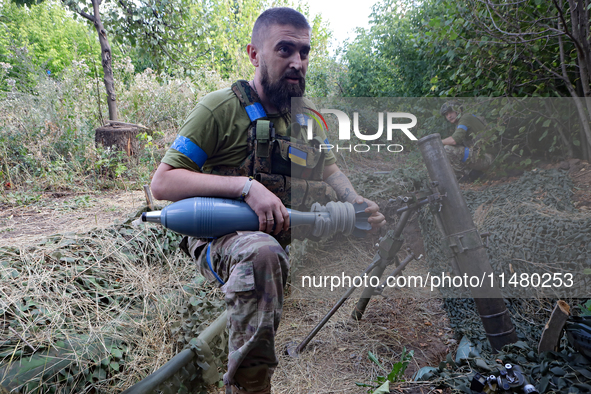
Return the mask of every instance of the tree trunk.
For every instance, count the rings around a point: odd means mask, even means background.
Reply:
[[[115,121],[117,120],[117,114],[116,97],[114,87],[114,82],[112,66],[112,55],[110,46],[107,37],[106,31],[101,21],[99,7],[101,0],[92,0],[94,17],[93,23],[98,34],[99,41],[101,48],[101,55],[104,74],[104,82],[106,90],[109,115],[109,119]]]
[[[573,0],[570,0],[571,4],[571,23],[573,32],[576,32],[575,38],[579,43],[577,54],[577,58],[579,66],[579,74],[583,92],[583,98],[587,111],[588,119],[591,119],[591,86],[590,82],[591,78],[591,46],[589,40],[589,19],[588,2],[587,0],[573,4]],[[591,143],[591,138],[587,135],[586,139],[588,143],[583,150],[583,159],[589,161],[590,157]]]
[[[95,130],[95,144],[110,148],[123,151],[129,156],[135,156],[140,152],[141,146],[137,137],[137,135],[140,130],[138,126],[127,124],[119,125],[121,124],[112,123],[105,126],[100,127]]]
[[[589,119],[591,113],[588,106],[584,107],[580,97],[578,96],[576,91],[569,78],[566,66],[566,59],[563,41],[561,36],[558,36],[559,50],[563,80],[573,100],[578,113],[582,128],[582,131],[585,138],[581,138],[583,159],[587,160],[588,153],[591,147],[591,129]],[[576,21],[571,21],[574,33],[573,34],[574,39],[577,40],[577,31],[575,28]],[[566,26],[563,26],[559,18],[558,23],[558,31],[563,27],[566,31]],[[588,91],[587,87],[583,86],[583,91]],[[584,98],[586,106],[590,103]],[[579,60],[581,57],[580,50],[578,52]],[[562,2],[560,2],[560,6],[562,6]],[[574,44],[577,45],[576,41]]]
[[[113,121],[117,121],[117,116],[116,97],[114,87],[114,81],[112,67],[112,55],[110,46],[107,39],[107,35],[101,20],[99,7],[102,1],[103,0],[91,0],[93,8],[93,16],[87,13],[78,8],[76,12],[81,16],[93,23],[98,34],[99,41],[101,48],[101,55],[104,74],[104,80],[107,96],[107,101],[109,113],[109,119]],[[68,5],[67,0],[61,0],[64,4]]]

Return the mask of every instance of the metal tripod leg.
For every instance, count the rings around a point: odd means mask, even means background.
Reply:
[[[413,210],[409,209],[402,213],[393,234],[387,234],[391,237],[380,243],[380,249],[378,252],[382,258],[381,263],[371,274],[371,276],[381,278],[385,270],[392,262],[394,260],[397,266],[400,265],[396,255],[402,246],[403,242],[402,233]],[[356,320],[360,320],[363,315],[371,297],[379,291],[379,287],[366,287],[352,312],[351,317]]]
[[[313,329],[303,341],[295,347],[292,343],[287,345],[286,351],[290,356],[295,357],[304,350],[307,345],[311,340],[321,329],[336,312],[355,290],[356,288],[355,286],[351,286],[341,298],[324,317]],[[373,261],[370,265],[364,272],[362,275],[367,274],[380,264],[380,259],[379,254],[376,254]]]

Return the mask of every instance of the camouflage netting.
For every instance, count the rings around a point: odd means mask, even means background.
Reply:
[[[418,170],[411,168],[399,168],[389,172],[382,171],[371,173],[366,173],[362,172],[349,176],[351,181],[359,195],[379,203],[379,202],[397,197],[419,189],[423,188],[427,180],[427,175],[426,170]]]
[[[121,392],[168,361],[168,355],[190,346],[189,342],[208,326],[225,308],[224,301],[200,278],[195,278],[195,268],[186,257],[180,257],[177,246],[180,239],[178,235],[159,226],[148,226],[142,230],[131,226],[127,223],[83,234],[62,234],[49,237],[37,244],[24,248],[0,248],[0,392],[51,393]],[[158,388],[160,393],[187,393],[187,383],[206,392],[201,380],[200,367],[204,365],[197,357],[192,362]],[[212,361],[222,367],[227,357],[227,340],[225,334],[209,345],[218,359]]]
[[[590,275],[585,275],[583,270],[591,268],[591,214],[576,211],[570,202],[573,186],[566,172],[558,170],[536,171],[526,173],[517,181],[488,188],[482,191],[463,191],[479,232],[490,232],[487,251],[490,262],[496,273],[505,272],[508,276],[514,272],[572,272],[576,278],[584,278],[589,289]],[[464,366],[456,365],[450,357],[428,376],[445,386],[450,387],[456,392],[469,392],[471,378],[475,371],[487,376],[492,373],[498,375],[498,360],[520,365],[530,380],[542,392],[578,393],[591,392],[591,363],[573,351],[563,338],[561,352],[538,355],[536,351],[542,330],[555,304],[556,298],[537,298],[531,287],[528,293],[519,294],[506,301],[520,341],[496,356],[492,354],[473,300],[448,298],[445,303],[453,327],[458,338],[465,336],[474,344],[480,356],[471,359]],[[420,215],[420,224],[430,268],[435,272],[450,272],[441,245],[442,236],[435,225],[434,220],[428,209],[423,209]],[[573,308],[583,303],[584,299],[568,298],[568,294],[561,295]]]
[[[507,286],[508,280],[515,272],[542,275],[546,273],[572,273],[577,289],[590,289],[591,276],[584,273],[585,269],[591,268],[591,213],[576,212],[570,201],[573,185],[566,173],[558,170],[527,172],[516,182],[488,188],[484,191],[465,191],[464,195],[480,233],[487,232],[491,234],[488,240],[488,255],[492,266],[496,273],[505,273],[505,288],[510,290],[510,297],[533,298],[539,296],[569,297],[574,294],[588,296],[586,291],[573,292],[565,287],[552,289],[542,294],[535,294],[541,287],[528,286],[524,280],[524,286]],[[432,216],[425,209],[421,216],[421,224],[425,241],[429,248],[430,261],[435,272],[448,271],[443,253],[439,250],[441,235],[436,229]]]

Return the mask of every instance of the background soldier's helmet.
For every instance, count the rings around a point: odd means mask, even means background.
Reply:
[[[461,114],[463,108],[461,102],[457,100],[453,100],[447,102],[443,104],[440,110],[440,115],[444,116],[448,113],[453,111],[459,114]]]

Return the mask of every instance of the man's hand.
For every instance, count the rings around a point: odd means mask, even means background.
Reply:
[[[457,144],[455,140],[450,136],[442,140],[442,144],[445,145],[455,145]]]
[[[361,204],[361,203],[365,202],[369,205],[364,211],[371,214],[368,220],[372,227],[372,233],[386,224],[386,220],[384,215],[379,211],[379,207],[376,203],[361,196],[357,196],[353,202]]]
[[[270,234],[275,226],[273,234],[277,234],[281,231],[288,231],[290,222],[289,213],[279,198],[271,192],[263,185],[254,179],[253,183],[248,194],[244,200],[253,210],[257,215],[259,219],[259,230]]]
[[[330,185],[337,194],[340,200],[355,203],[361,203],[365,202],[369,205],[365,210],[366,213],[370,213],[368,220],[372,227],[372,232],[375,231],[387,223],[383,214],[379,212],[379,206],[374,202],[358,195],[355,190],[350,181],[345,174],[340,171],[336,164],[333,164],[324,168],[324,181]]]

